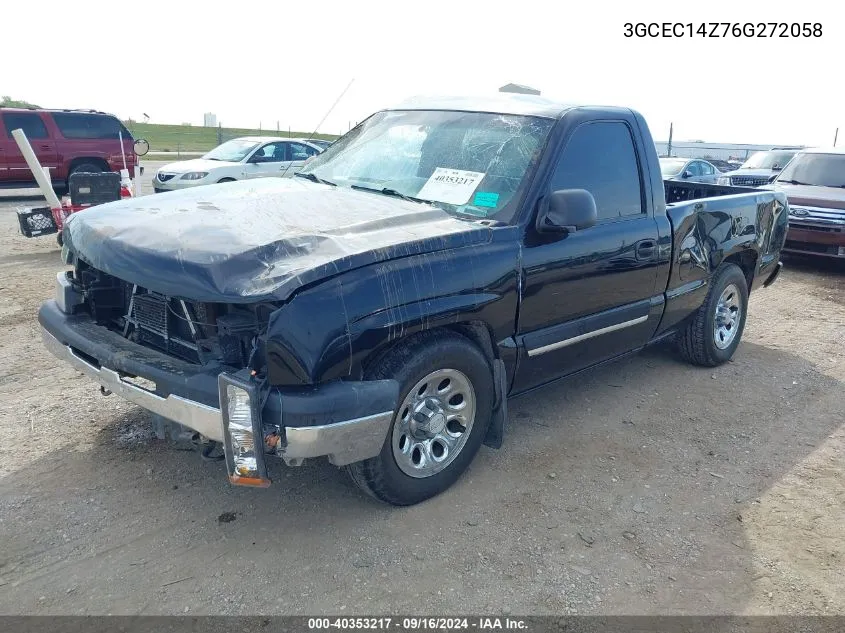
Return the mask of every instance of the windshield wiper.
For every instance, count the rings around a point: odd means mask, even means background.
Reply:
[[[311,181],[316,183],[323,184],[331,186],[338,186],[334,183],[329,181],[318,177],[312,173],[295,173],[294,176],[305,178]]]
[[[778,180],[777,183],[782,183],[800,185],[804,185],[811,186],[810,183],[807,183],[794,180]]]
[[[351,189],[373,192],[393,197],[397,197],[407,201],[431,205],[435,203],[431,201],[422,199],[406,195],[394,189],[388,188],[383,188],[381,189],[365,187],[360,185],[351,185]]]

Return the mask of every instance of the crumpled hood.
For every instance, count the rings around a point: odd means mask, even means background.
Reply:
[[[208,302],[249,302],[286,299],[296,288],[344,271],[382,261],[488,241],[492,237],[490,228],[477,222],[458,219],[437,208],[377,194],[313,183],[302,179],[269,178],[206,186],[105,204],[73,214],[65,225],[64,240],[69,249],[89,265],[124,280],[169,296]]]
[[[240,165],[239,163],[224,161],[211,160],[200,158],[175,162],[167,164],[157,170],[160,172],[182,174],[192,172],[210,171],[222,167],[228,167]]]

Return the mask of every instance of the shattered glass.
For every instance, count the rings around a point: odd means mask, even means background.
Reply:
[[[482,178],[464,204],[449,203],[446,196],[426,200],[447,211],[493,218],[506,222],[511,220],[526,177],[539,157],[553,123],[551,119],[529,116],[451,111],[390,111],[375,115],[312,161],[303,171],[342,186],[366,187],[378,191],[388,189],[416,199],[438,169],[483,174]]]

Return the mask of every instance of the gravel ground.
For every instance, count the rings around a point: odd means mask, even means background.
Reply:
[[[104,398],[89,380],[51,357],[41,345],[35,318],[38,304],[51,296],[60,253],[52,237],[27,240],[18,234],[13,208],[38,201],[0,198],[0,614],[371,614],[376,613],[659,614],[845,614],[845,486],[843,480],[845,345],[845,268],[836,262],[791,259],[777,284],[752,296],[747,332],[733,362],[710,371],[689,367],[666,348],[657,348],[513,401],[506,445],[499,451],[483,448],[463,479],[446,494],[412,508],[382,506],[359,493],[342,472],[320,460],[295,469],[273,464],[274,486],[263,491],[229,487],[220,463],[211,463],[175,444],[154,440],[147,415],[116,397]],[[146,191],[155,164],[147,162]]]

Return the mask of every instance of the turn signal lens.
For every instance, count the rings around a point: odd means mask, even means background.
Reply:
[[[256,429],[261,429],[260,413],[257,407],[256,389],[249,379],[240,380],[228,374],[220,374],[219,381],[224,430],[224,445],[229,479],[233,484],[265,487],[270,485],[263,461],[264,443],[263,432],[256,433]]]

